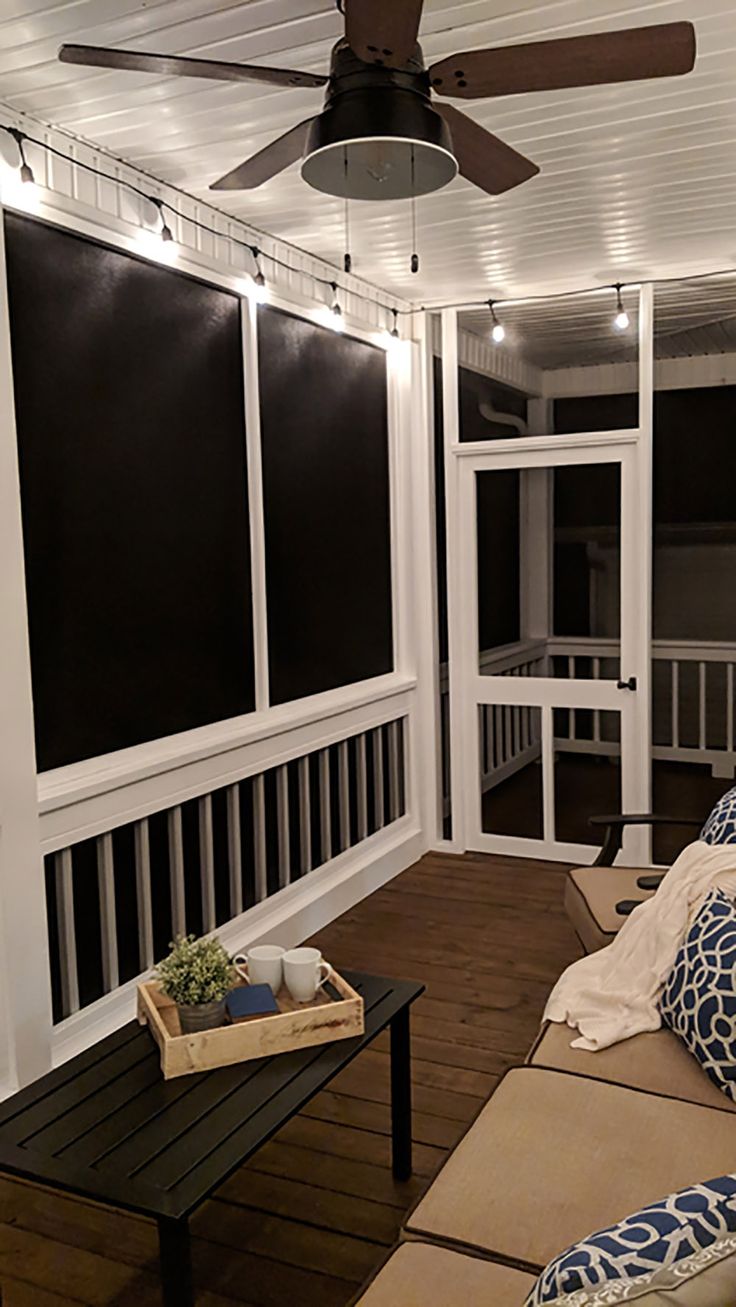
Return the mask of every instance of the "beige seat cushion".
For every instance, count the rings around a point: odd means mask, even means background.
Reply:
[[[661,1097],[601,1081],[529,1066],[509,1072],[406,1222],[407,1232],[472,1248],[486,1254],[540,1268],[568,1245],[689,1184],[736,1171],[736,1116],[732,1113]]]
[[[528,1059],[530,1065],[574,1073],[690,1102],[736,1112],[736,1103],[718,1088],[707,1076],[696,1059],[677,1036],[667,1029],[641,1034],[608,1048],[593,1053],[570,1046],[577,1033],[560,1023],[550,1023],[540,1036]]]
[[[608,945],[613,939],[627,918],[616,912],[616,905],[622,900],[629,899],[643,900],[652,897],[653,892],[640,889],[637,884],[638,877],[652,874],[652,868],[599,867],[592,866],[572,869],[566,877],[564,903],[565,909],[584,948],[590,953]]]
[[[522,1307],[534,1284],[534,1277],[516,1270],[419,1242],[409,1242],[397,1249],[357,1301],[356,1307]]]

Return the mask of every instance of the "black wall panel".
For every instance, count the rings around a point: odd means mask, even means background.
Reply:
[[[38,762],[43,770],[246,712],[254,707],[249,540],[239,298],[174,272],[23,217],[6,215],[5,224]]]
[[[271,702],[280,703],[385,673],[393,669],[389,472],[386,362],[385,351],[268,307],[259,311],[259,368],[262,435]]]

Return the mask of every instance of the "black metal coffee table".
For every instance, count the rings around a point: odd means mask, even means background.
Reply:
[[[360,1037],[164,1082],[157,1049],[148,1033],[133,1022],[0,1105],[0,1171],[155,1218],[158,1223],[163,1303],[168,1307],[194,1307],[188,1216],[234,1171],[389,1025],[391,1037],[392,1153],[394,1176],[407,1180],[412,1170],[409,1006],[423,992],[423,985],[348,972],[344,976],[365,999],[365,1033]]]

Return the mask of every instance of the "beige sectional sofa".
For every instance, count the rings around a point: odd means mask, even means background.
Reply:
[[[668,1030],[645,1034],[597,1054],[570,1049],[571,1031],[557,1025],[544,1028],[525,1065],[508,1072],[430,1187],[406,1219],[403,1241],[357,1300],[366,1307],[522,1307],[537,1274],[563,1248],[684,1186],[736,1171],[736,1106],[709,1081],[697,1063]],[[736,1304],[736,1263],[730,1268]]]

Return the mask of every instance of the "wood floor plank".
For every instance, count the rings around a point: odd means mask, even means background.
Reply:
[[[256,1170],[255,1163],[236,1172],[218,1192],[218,1200],[254,1211],[267,1211],[296,1222],[303,1222],[305,1226],[328,1230],[381,1244],[391,1244],[396,1239],[400,1222],[400,1213],[397,1208],[361,1195],[355,1196],[330,1188],[317,1187],[313,1182],[314,1170],[310,1176],[310,1182],[300,1182],[292,1175],[269,1174]],[[307,1164],[319,1170],[321,1158],[309,1150]]]
[[[323,1155],[330,1155],[354,1161],[367,1162],[385,1169],[390,1165],[390,1144],[387,1133],[380,1133],[310,1118],[301,1113],[285,1126],[278,1134],[279,1142],[309,1149]],[[413,1152],[414,1170],[416,1174],[429,1177],[435,1174],[445,1156],[445,1149],[418,1143],[415,1138]]]
[[[313,941],[338,966],[422,981],[427,989],[412,1011],[414,1177],[403,1185],[394,1180],[390,1169],[389,1040],[386,1032],[219,1190],[194,1219],[193,1253],[198,1307],[344,1307],[397,1235],[407,1210],[427,1185],[507,1068],[522,1062],[534,1038],[549,989],[564,967],[579,955],[579,947],[562,909],[564,866],[474,853],[460,856],[432,853],[317,934]],[[0,1279],[4,1307],[160,1307],[156,1231],[151,1223],[15,1181],[0,1180]]]
[[[251,1160],[247,1168],[299,1180],[313,1185],[316,1189],[327,1188],[336,1192],[362,1197],[403,1210],[419,1196],[425,1186],[425,1177],[412,1176],[408,1181],[396,1181],[389,1167],[382,1167],[363,1162],[322,1156],[318,1153],[284,1144],[277,1137],[262,1149]]]
[[[328,1090],[323,1092],[302,1110],[304,1115],[326,1121],[355,1126],[364,1129],[388,1134],[390,1130],[389,1108],[384,1104],[336,1093]],[[466,1123],[418,1112],[415,1105],[413,1116],[413,1138],[423,1143],[447,1149],[454,1147],[466,1130]]]

